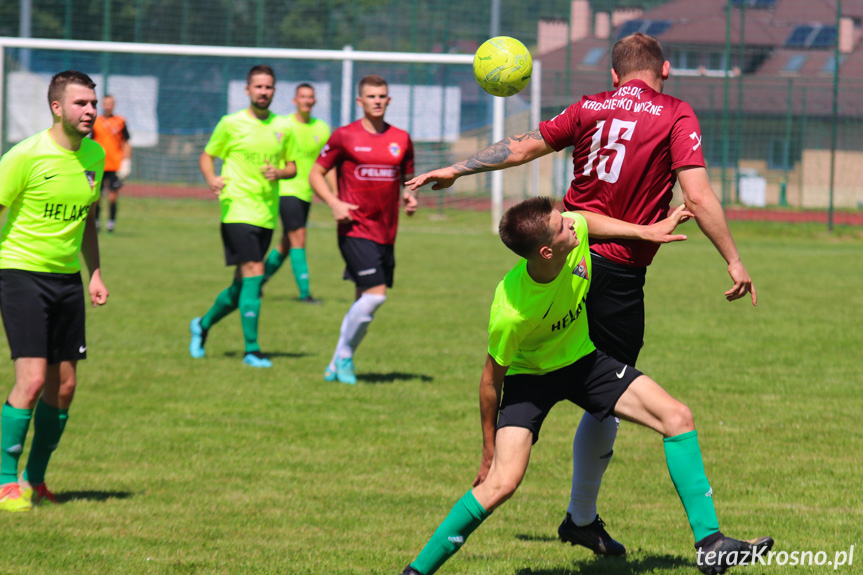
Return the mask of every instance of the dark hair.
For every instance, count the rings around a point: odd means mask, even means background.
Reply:
[[[618,40],[614,45],[612,51],[612,66],[617,75],[622,78],[634,72],[647,71],[653,72],[657,78],[661,77],[663,64],[665,60],[661,44],[654,38],[638,32]]]
[[[251,68],[247,75],[247,85],[250,85],[253,76],[261,74],[265,74],[271,76],[275,82],[276,78],[275,73],[271,67],[266,65],[257,65]]]
[[[90,89],[94,89],[96,85],[89,76],[81,72],[72,70],[68,70],[55,74],[51,79],[48,90],[48,98],[49,106],[56,101],[61,101],[65,93],[67,85],[80,85]]]
[[[550,216],[554,208],[554,201],[549,197],[535,197],[523,201],[508,209],[501,220],[499,227],[499,232],[501,239],[505,245],[519,256],[527,258],[537,248],[551,241],[555,231],[550,229],[549,222]]]
[[[295,94],[297,94],[301,88],[306,88],[310,89],[314,91],[314,87],[310,84],[305,82],[300,84],[296,87]]]
[[[358,85],[358,93],[361,97],[362,93],[363,87],[367,86],[378,87],[383,86],[388,87],[386,80],[382,77],[378,75],[367,75],[361,79]]]

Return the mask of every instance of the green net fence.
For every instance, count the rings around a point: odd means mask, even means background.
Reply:
[[[171,0],[10,0],[0,4],[0,36],[186,45],[340,50],[347,45],[359,50],[439,54],[470,54],[494,31],[522,39],[542,65],[540,102],[532,102],[530,89],[506,100],[506,135],[534,129],[530,106],[539,106],[541,119],[550,118],[583,94],[610,89],[609,48],[620,35],[638,30],[658,34],[673,68],[664,90],[691,103],[701,121],[704,150],[714,188],[728,206],[779,207],[859,213],[863,207],[863,104],[863,58],[853,50],[839,55],[839,77],[834,78],[837,6],[816,10],[811,3],[783,0],[783,5],[800,4],[800,26],[788,23],[789,34],[769,44],[758,27],[771,18],[791,18],[770,0],[706,0],[700,11],[715,10],[715,33],[701,43],[685,38],[687,5],[679,0],[647,2],[556,0],[534,4],[504,0],[483,2],[400,0],[231,1]],[[314,114],[335,126],[358,117],[351,90],[343,91],[344,64],[340,59],[303,60],[283,57],[201,56],[10,48],[3,51],[4,81],[2,151],[51,122],[44,93],[50,75],[62,69],[81,69],[97,79],[99,94],[109,92],[117,98],[117,111],[128,119],[135,149],[132,184],[152,191],[203,187],[196,160],[220,116],[246,106],[242,89],[247,68],[262,62],[272,65],[279,76],[274,112],[291,113],[293,89],[300,81],[314,84],[319,99]],[[354,62],[352,82],[371,72],[389,80],[393,101],[388,121],[413,133],[417,148],[417,170],[425,170],[463,159],[491,142],[492,98],[477,88],[469,64]],[[573,170],[566,152],[540,159],[537,176],[527,165],[506,172],[504,197],[515,200],[535,191],[560,197],[565,191]],[[457,188],[432,197],[438,206],[487,206],[491,177],[480,175],[460,181]],[[851,8],[850,19],[857,38],[860,19]],[[565,37],[581,34],[567,50]],[[838,93],[834,114],[834,79]],[[730,1],[731,19],[724,19]]]

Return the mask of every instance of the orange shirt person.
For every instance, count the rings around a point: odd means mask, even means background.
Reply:
[[[93,127],[92,137],[106,152],[105,174],[102,183],[102,191],[108,191],[109,209],[109,219],[105,228],[110,234],[114,231],[117,209],[117,201],[119,190],[130,173],[131,169],[131,152],[130,137],[126,123],[125,118],[114,114],[115,99],[107,94],[102,101],[103,114],[98,116]],[[97,229],[100,221],[100,202],[96,204],[95,214]]]

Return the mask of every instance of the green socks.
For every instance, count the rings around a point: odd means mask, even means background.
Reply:
[[[210,329],[212,326],[236,309],[240,298],[241,284],[239,280],[235,279],[230,287],[222,291],[217,297],[213,305],[210,309],[203,317],[201,321],[201,327],[206,330]]]
[[[706,476],[697,436],[697,432],[694,430],[680,435],[664,439],[664,447],[667,464],[671,477],[685,510],[696,541],[700,541],[706,537],[720,531],[712,497],[713,493]]]
[[[278,271],[286,258],[286,256],[282,254],[276,249],[272,249],[269,253],[264,263],[264,276],[268,279]]]
[[[276,249],[272,249],[269,253],[265,261],[265,281],[275,274],[282,265],[285,260],[289,257],[293,274],[299,290],[299,299],[305,299],[310,295],[309,282],[309,275],[306,257],[306,252],[305,248],[290,248],[288,257],[281,253]]]
[[[217,297],[213,305],[201,320],[201,327],[207,330],[234,310],[239,308],[245,344],[245,353],[260,351],[257,341],[258,337],[258,319],[261,303],[260,294],[265,275],[253,277],[244,278],[241,280],[235,279],[231,286],[220,293]]]
[[[62,409],[48,405],[40,398],[34,414],[34,435],[28,460],[23,478],[34,486],[44,482],[45,473],[51,456],[60,440],[68,419],[68,409]]]
[[[258,336],[258,322],[261,303],[260,296],[261,288],[265,275],[243,278],[242,285],[239,295],[239,308],[241,316],[242,326],[245,343],[245,352],[248,353],[261,350],[257,342]]]
[[[424,575],[432,575],[454,554],[458,551],[472,532],[490,515],[477,501],[470,490],[455,505],[420,553],[416,560],[411,563],[412,567]]]
[[[23,451],[25,441],[33,410],[15,408],[5,402],[0,413],[0,484],[14,483],[18,481],[18,461]]]
[[[309,275],[306,257],[306,252],[305,248],[291,248],[289,255],[292,269],[299,291],[299,299],[305,299],[310,295],[309,282]]]

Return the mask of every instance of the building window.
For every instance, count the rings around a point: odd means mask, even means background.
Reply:
[[[783,69],[783,72],[790,73],[797,73],[801,70],[807,59],[807,55],[803,54],[795,54],[790,56],[786,64]]]
[[[604,56],[606,52],[606,48],[594,47],[589,50],[585,56],[582,61],[582,65],[592,67],[596,67]]]

